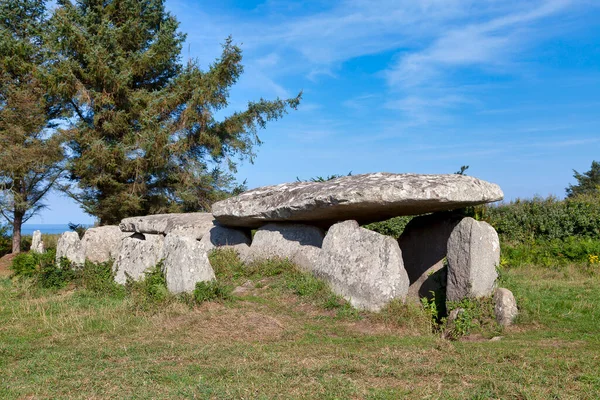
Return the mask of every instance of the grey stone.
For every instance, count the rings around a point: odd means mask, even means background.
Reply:
[[[518,314],[518,310],[517,306],[516,301],[512,292],[505,288],[499,288],[495,291],[494,295],[495,313],[497,322],[503,326],[510,326]]]
[[[436,214],[417,217],[411,220],[398,240],[402,253],[404,266],[410,281],[410,285],[408,295],[409,299],[417,300],[423,297],[431,297],[431,292],[438,292],[446,289],[447,269],[443,264],[447,254],[447,246],[448,240],[453,230],[463,217],[445,213]]]
[[[192,292],[197,282],[204,281],[210,281],[215,279],[215,275],[208,258],[206,251],[200,242],[193,238],[178,236],[173,234],[169,234],[165,237],[164,246],[164,267],[168,290],[173,293],[177,293]]]
[[[409,282],[408,276],[403,266],[402,254],[397,242],[392,238],[360,227],[356,221],[346,221],[334,225],[330,228],[323,242],[321,256],[319,262],[315,265],[313,273],[328,282],[334,292],[349,301],[354,307],[371,311],[378,311],[392,300],[396,299],[405,300],[408,290]]]
[[[308,222],[325,226],[344,220],[356,220],[361,224],[382,220],[401,215],[414,215],[455,209],[473,205],[501,200],[504,196],[498,185],[467,176],[454,174],[438,175],[375,173],[343,177],[324,182],[298,182],[258,188],[216,203],[212,207],[213,216],[223,225],[256,228],[268,222]]]
[[[77,266],[82,266],[85,261],[85,253],[77,232],[69,231],[63,233],[57,242],[56,257],[57,264],[63,257],[68,259],[73,264]]]
[[[122,284],[126,283],[128,275],[132,279],[136,281],[144,277],[144,272],[158,264],[164,258],[164,237],[161,235],[144,234],[136,233],[129,237],[123,239],[120,251],[114,267],[116,270],[115,282]]]
[[[244,252],[251,243],[251,239],[249,233],[242,230],[224,227],[216,224],[201,238],[200,243],[207,252],[218,247],[227,247],[235,249],[239,252]]]
[[[307,272],[312,272],[316,270],[321,260],[323,250],[318,247],[308,246],[304,246],[303,248],[294,253],[290,259],[295,266],[302,271]]]
[[[121,231],[118,226],[103,226],[94,228],[87,229],[81,241],[84,251],[85,258],[95,263],[106,262],[110,260],[116,260],[119,254],[121,247],[122,240],[131,235]]]
[[[161,214],[126,218],[121,221],[119,228],[124,232],[135,232],[145,234],[160,234],[165,235],[172,233],[181,236],[185,236],[192,237],[199,240],[213,227],[213,216],[209,213],[183,213],[179,214]]]
[[[497,275],[496,269],[500,260],[500,248],[498,236],[494,228],[485,222],[479,222],[467,216],[454,229],[448,241],[448,252],[447,256],[448,264],[447,301],[459,301],[466,298],[491,296],[493,291]]]
[[[37,230],[33,232],[32,238],[32,242],[30,250],[34,252],[40,253],[44,253],[45,251],[44,243],[42,237],[41,231]]]
[[[298,224],[272,223],[259,228],[254,235],[250,249],[250,255],[252,259],[265,259],[275,257],[293,259],[298,252],[304,252],[306,248],[321,248],[324,237],[324,233],[320,228],[308,225]]]

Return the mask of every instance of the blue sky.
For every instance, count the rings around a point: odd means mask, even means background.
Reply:
[[[572,170],[587,171],[593,160],[600,160],[600,2],[592,0],[450,0],[240,1],[228,0],[216,1],[166,0],[167,8],[181,21],[181,30],[189,35],[182,58],[197,58],[205,69],[220,53],[220,45],[229,34],[243,48],[245,73],[231,92],[229,111],[243,109],[248,100],[292,97],[302,90],[304,98],[299,108],[258,134],[265,143],[258,148],[255,163],[242,162],[236,175],[251,188],[305,178],[335,174],[378,172],[451,173],[468,164],[467,174],[500,184],[507,200],[538,195],[564,195],[564,188],[573,181]],[[58,195],[50,196],[48,209],[30,223],[93,222],[74,203]]]

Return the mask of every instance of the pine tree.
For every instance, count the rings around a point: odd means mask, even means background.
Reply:
[[[44,29],[47,25],[44,0],[5,0],[0,5],[0,213],[12,224],[13,236],[12,252],[20,253],[21,225],[43,207],[43,199],[60,175],[63,156],[59,137],[46,129],[53,127],[51,122],[60,112],[59,104],[46,90],[49,58],[44,39]]]
[[[75,5],[69,0],[59,0],[53,17],[54,39],[61,59],[55,85],[79,119],[65,132],[70,150],[69,168],[70,178],[78,185],[66,188],[73,198],[81,203],[85,211],[99,218],[102,224],[118,222],[123,217],[164,212],[206,210],[227,191],[234,190],[233,179],[228,171],[213,166],[227,163],[231,170],[235,169],[234,157],[253,157],[252,147],[260,143],[256,132],[270,120],[280,118],[289,107],[296,108],[300,97],[284,100],[249,102],[247,109],[220,120],[213,115],[226,107],[230,88],[243,72],[241,51],[230,38],[225,41],[221,57],[211,64],[207,71],[202,71],[195,60],[181,65],[180,54],[185,35],[179,32],[177,20],[164,9],[164,0],[79,0]]]
[[[590,170],[583,173],[573,170],[574,174],[573,176],[577,181],[577,185],[570,185],[566,189],[567,197],[574,197],[578,195],[587,194],[596,195],[600,194],[600,162],[593,161]]]

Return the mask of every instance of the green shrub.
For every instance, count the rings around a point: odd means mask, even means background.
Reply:
[[[390,236],[398,239],[403,232],[407,224],[412,220],[413,216],[399,216],[384,221],[372,223],[364,226],[363,227],[370,230],[380,233],[380,234]]]
[[[66,258],[61,258],[59,265],[55,261],[55,251],[50,251],[42,254],[35,254],[39,261],[39,272],[35,278],[38,285],[44,288],[53,289],[60,289],[65,287],[77,278],[77,273],[73,266]]]
[[[501,328],[497,323],[495,318],[493,297],[485,297],[483,298],[467,298],[457,302],[447,302],[446,306],[449,313],[453,310],[458,309],[463,309],[458,314],[454,321],[442,321],[445,323],[444,330],[444,336],[450,339],[454,339],[474,333],[479,333],[488,336],[490,336],[501,332]]]
[[[193,294],[194,301],[198,304],[200,304],[206,301],[218,300],[222,301],[231,299],[231,294],[232,290],[231,287],[225,285],[220,282],[216,281],[211,281],[207,282],[197,282]]]
[[[126,293],[123,286],[116,283],[114,279],[115,275],[112,262],[94,263],[87,260],[86,261],[83,267],[79,272],[79,283],[82,287],[91,292],[97,294],[102,294],[113,295],[121,297]]]
[[[10,231],[9,227],[5,225],[0,223],[0,257],[1,257],[12,252],[12,239],[9,233]]]
[[[491,224],[498,232],[503,242],[508,243],[528,243],[541,240],[565,240],[573,236],[583,238],[600,238],[600,198],[596,196],[580,196],[563,200],[552,197],[544,198],[536,197],[532,199],[518,200],[497,206],[478,207],[482,214],[481,218]]]
[[[29,278],[35,276],[39,271],[39,262],[37,254],[33,253],[20,253],[13,258],[11,267],[10,267],[13,272],[14,276],[19,277]]]
[[[137,305],[144,306],[162,303],[171,298],[167,288],[167,285],[162,262],[160,262],[155,267],[151,268],[144,272],[144,278],[138,281],[134,281],[129,277],[127,277],[126,288],[128,293],[133,296],[137,303]]]
[[[538,240],[527,243],[518,243],[516,244],[504,243],[502,247],[502,254],[503,262],[512,267],[518,267],[530,265],[537,265],[545,267],[562,266],[569,264],[587,264],[590,255],[600,255],[600,240],[576,237],[572,236],[564,239],[544,240]]]

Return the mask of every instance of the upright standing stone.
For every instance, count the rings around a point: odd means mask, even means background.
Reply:
[[[334,225],[330,228],[323,242],[321,256],[319,262],[315,267],[314,273],[329,283],[334,292],[348,300],[355,308],[378,311],[392,300],[396,299],[405,300],[408,291],[409,283],[408,276],[403,266],[402,254],[397,242],[392,238],[360,227],[356,221],[346,221]]]
[[[44,245],[41,232],[40,230],[37,230],[33,232],[32,238],[32,242],[30,250],[34,252],[40,253],[44,253],[45,251]]]
[[[517,306],[516,301],[513,294],[510,290],[503,288],[498,288],[494,294],[495,311],[496,319],[499,324],[503,326],[510,326],[518,314],[518,310]]]
[[[119,255],[114,267],[116,270],[115,279],[116,283],[125,284],[128,277],[136,281],[144,277],[144,272],[151,268],[156,266],[164,257],[164,237],[161,235],[144,234],[136,233],[130,237],[123,239]]]
[[[461,217],[446,213],[434,214],[416,217],[411,220],[398,240],[402,253],[404,266],[410,281],[410,285],[408,295],[410,299],[418,299],[424,297],[431,297],[431,292],[436,292],[440,290],[445,290],[447,283],[447,268],[444,268],[444,261],[446,257],[448,240],[453,230],[460,221]]]
[[[215,275],[208,258],[206,250],[201,243],[193,238],[177,236],[178,235],[170,234],[165,237],[164,254],[164,267],[168,290],[173,293],[177,293],[192,292],[197,282],[215,280]]]
[[[121,232],[118,226],[103,226],[101,227],[91,228],[86,231],[81,241],[85,254],[85,258],[92,262],[97,263],[106,262],[110,260],[116,260],[119,254],[122,242],[122,240],[131,235],[126,233]]]
[[[265,259],[274,257],[287,258],[291,260],[299,253],[303,252],[308,248],[321,248],[324,237],[324,232],[319,228],[312,226],[300,224],[270,223],[258,229],[255,234],[250,249],[250,255],[252,259]]]
[[[69,231],[63,233],[57,242],[56,257],[57,265],[63,257],[69,260],[74,266],[82,266],[85,262],[85,253],[77,232]]]
[[[497,185],[468,176],[452,174],[438,175],[374,173],[361,175],[347,176],[324,182],[298,182],[258,188],[216,203],[211,208],[217,221],[227,226],[257,228],[269,222],[285,222],[308,223],[313,225],[328,226],[340,221],[349,220],[356,220],[362,224],[382,220],[401,215],[417,215],[431,212],[451,210],[479,204],[501,200],[504,194]]]
[[[459,301],[465,298],[491,296],[494,288],[497,277],[496,267],[500,264],[500,248],[498,235],[493,227],[485,222],[479,222],[469,217],[463,219],[454,229],[448,241],[448,272],[447,301]]]

